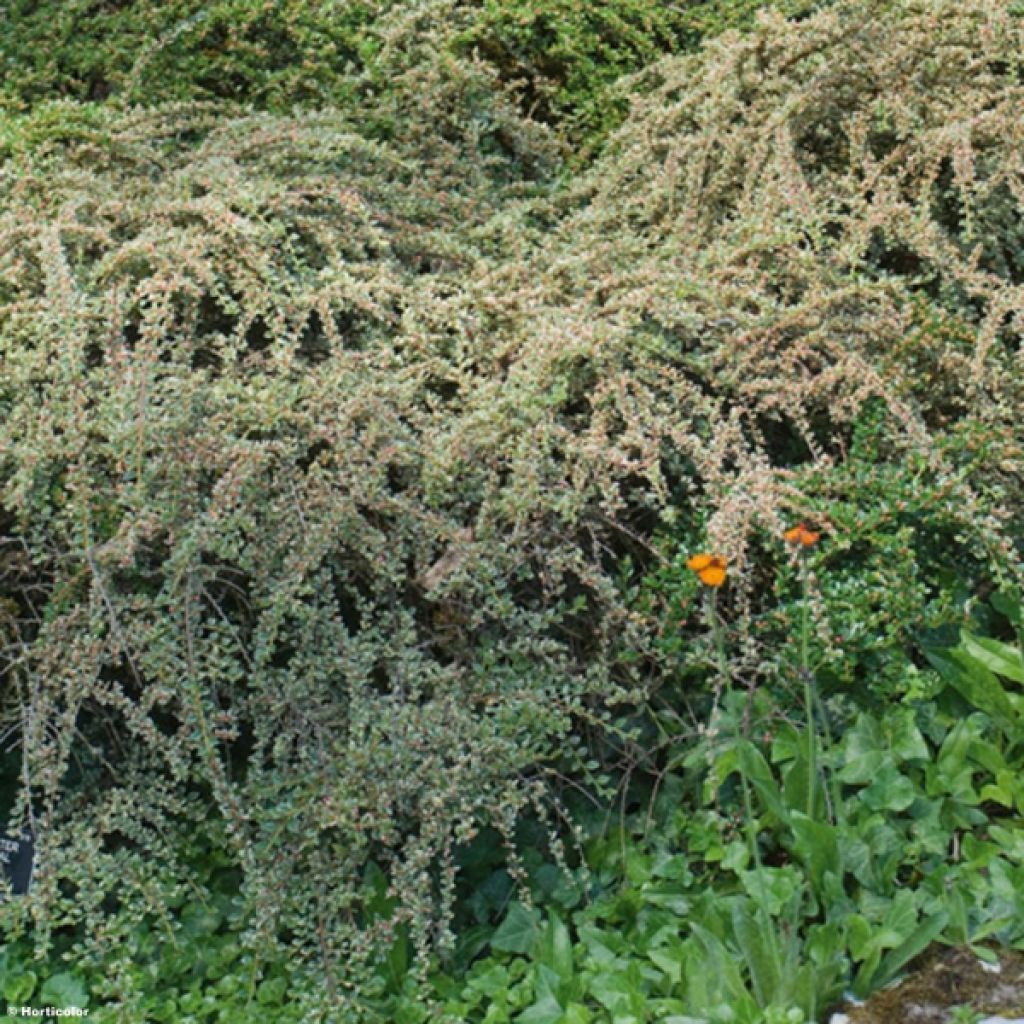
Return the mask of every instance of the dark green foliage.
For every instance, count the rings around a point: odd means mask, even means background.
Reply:
[[[620,77],[636,71],[667,55],[687,52],[729,29],[750,27],[758,10],[777,5],[787,15],[805,14],[822,5],[812,0],[795,0],[771,6],[757,0],[734,0],[730,3],[651,4],[645,0],[604,0],[583,4],[562,0],[484,0],[467,28],[454,41],[455,52],[476,53],[498,69],[502,80],[517,87],[523,111],[545,122],[560,125],[574,143],[593,146],[622,121],[627,105],[625,90],[613,88]]]
[[[552,126],[575,146],[593,146],[620,120],[626,108],[624,95],[613,93],[616,81],[667,54],[685,52],[728,29],[750,26],[761,0],[663,5],[637,0],[607,0],[581,5],[562,0],[473,0],[472,4],[443,0],[289,0],[283,4],[249,0],[90,3],[85,0],[43,3],[12,0],[0,36],[0,108],[17,111],[51,99],[108,100],[123,104],[222,99],[285,113],[295,106],[360,108],[381,133],[394,123],[385,111],[424,88],[459,89],[463,130],[475,120],[507,119],[501,108],[510,98],[523,117]],[[807,14],[823,0],[785,0],[778,7],[788,15]],[[429,83],[421,76],[433,65],[434,77]]]
[[[360,0],[270,3],[247,0],[216,0],[212,3],[178,0],[163,3],[109,2],[99,4],[82,0],[50,4],[12,0],[5,12],[4,30],[0,36],[0,65],[4,70],[0,99],[10,109],[21,109],[49,99],[103,100],[111,97],[127,103],[221,98],[282,110],[296,103],[318,106],[344,100],[363,64],[364,30],[374,16],[373,6]]]

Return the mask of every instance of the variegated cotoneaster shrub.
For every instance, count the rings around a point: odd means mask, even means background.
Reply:
[[[253,941],[286,943],[295,964],[347,978],[376,934],[406,920],[420,949],[442,940],[453,883],[452,848],[485,822],[510,834],[524,806],[543,808],[545,765],[564,761],[563,741],[579,718],[599,718],[637,682],[614,668],[613,644],[631,628],[599,555],[611,528],[589,514],[594,484],[570,482],[553,433],[546,448],[535,443],[555,423],[548,395],[526,379],[482,411],[462,392],[473,347],[473,313],[451,297],[492,264],[467,235],[499,197],[480,193],[473,168],[441,194],[415,157],[366,140],[339,114],[231,117],[212,108],[169,108],[123,115],[69,108],[15,125],[0,177],[0,328],[4,369],[0,392],[6,722],[19,735],[24,783],[13,816],[37,835],[38,859],[32,899],[6,909],[33,917],[39,942],[60,925],[85,927],[97,957],[122,942],[137,913],[157,914],[189,885],[176,835],[209,817],[237,868]],[[372,930],[361,875],[371,858],[386,871],[400,901]]]
[[[883,477],[909,467],[934,492],[934,505],[915,509],[909,544],[937,543],[975,575],[1019,574],[1022,458],[1021,21],[1000,2],[895,4],[845,4],[795,25],[766,18],[749,37],[727,36],[696,57],[665,60],[634,81],[633,111],[591,172],[556,197],[526,198],[507,162],[496,176],[484,136],[431,137],[429,123],[399,124],[389,143],[368,140],[359,119],[327,111],[276,116],[194,105],[121,112],[63,104],[4,124],[0,152],[0,444],[4,722],[21,744],[23,788],[13,814],[38,835],[39,861],[33,898],[3,908],[9,925],[32,918],[40,944],[55,927],[83,927],[82,957],[117,947],[135,919],[190,891],[173,838],[198,820],[224,836],[253,942],[276,943],[316,978],[352,980],[364,950],[405,922],[422,952],[447,940],[456,847],[484,823],[509,834],[527,806],[545,811],[549,780],[583,775],[572,743],[597,736],[614,711],[674,677],[658,649],[663,607],[634,601],[637,580],[661,558],[659,530],[730,558],[730,616],[765,602],[759,540],[810,509],[842,568],[860,570],[853,532],[867,490],[857,458]],[[362,877],[371,860],[385,871],[397,903],[376,922]],[[345,985],[306,988],[313,1002],[346,1004]],[[750,645],[753,675],[765,653]]]

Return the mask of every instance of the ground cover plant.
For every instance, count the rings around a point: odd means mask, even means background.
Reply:
[[[848,987],[864,994],[892,977],[930,942],[1020,944],[1022,457],[1021,18],[1010,5],[929,3],[844,3],[794,22],[776,15],[620,80],[659,48],[666,26],[609,3],[618,57],[560,6],[527,19],[516,6],[406,5],[385,31],[370,18],[320,24],[315,7],[265,12],[281,32],[349,32],[361,68],[303,110],[293,64],[265,65],[249,47],[259,19],[238,8],[240,97],[209,96],[184,74],[182,102],[135,107],[117,54],[99,61],[115,84],[106,102],[82,102],[75,71],[59,87],[71,95],[0,119],[0,523],[7,823],[36,833],[39,863],[31,896],[2,904],[7,1003],[89,1001],[96,1019],[492,1021],[812,1020]],[[565,57],[527,86],[487,46],[511,32],[519,47]],[[587,138],[587,166],[570,179],[566,142]],[[136,10],[109,7],[124,29],[99,38],[125,46]],[[443,47],[427,14],[453,13]],[[186,60],[171,39],[151,59]]]
[[[662,770],[656,787],[637,787],[613,824],[592,810],[579,816],[590,825],[577,868],[553,885],[537,862],[530,904],[510,899],[499,926],[486,929],[488,954],[457,978],[434,979],[450,1021],[628,1021],[817,1022],[848,990],[862,997],[889,981],[934,941],[964,946],[991,964],[998,960],[991,943],[1021,947],[1024,854],[1019,777],[1022,695],[996,680],[1024,682],[1021,647],[962,631],[955,647],[922,647],[932,667],[895,707],[861,692],[819,703],[809,721],[795,722],[759,693],[752,704],[730,686],[729,659],[712,600],[707,601],[712,637],[708,663],[721,685],[704,729]],[[1006,616],[981,608],[975,622],[1020,636],[1020,600],[1000,593],[993,602]],[[381,1011],[416,1021],[428,1018],[396,996]],[[795,675],[815,666],[800,653]],[[829,719],[844,726],[841,739],[833,740]]]

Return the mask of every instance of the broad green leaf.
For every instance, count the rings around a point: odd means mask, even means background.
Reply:
[[[826,823],[812,820],[802,813],[792,812],[790,823],[794,836],[793,851],[805,865],[815,893],[821,894],[826,872],[839,876],[842,871],[838,842],[835,827]]]
[[[534,908],[529,908],[517,902],[511,905],[502,923],[490,939],[492,948],[503,951],[515,953],[528,953],[533,947],[540,934],[540,913]]]
[[[594,1018],[590,1009],[579,1003],[570,1003],[565,1009],[561,1024],[591,1024]]]
[[[995,609],[1019,629],[1024,625],[1024,612],[1019,593],[1014,593],[1007,590],[1001,590],[992,594],[989,601]]]
[[[509,970],[503,965],[498,964],[493,966],[481,973],[475,975],[468,980],[467,987],[492,999],[500,992],[507,990],[510,984]]]
[[[748,843],[742,840],[736,840],[727,844],[720,862],[722,868],[738,873],[747,867],[750,859],[750,849]]]
[[[694,879],[687,857],[677,854],[673,855],[662,851],[656,856],[652,871],[654,877],[678,881],[688,884]]]
[[[552,912],[542,935],[537,955],[539,961],[554,971],[562,983],[567,983],[572,979],[574,971],[572,945],[567,926]]]
[[[744,872],[739,876],[744,888],[756,905],[771,915],[778,915],[790,901],[800,885],[799,877],[794,869],[763,867],[762,868]]]
[[[581,941],[585,946],[589,957],[600,966],[609,966],[617,961],[617,952],[611,947],[618,944],[616,941],[619,937],[592,924],[582,924],[577,928],[577,933]]]
[[[25,971],[17,974],[9,975],[4,981],[3,994],[9,1005],[19,1006],[28,1004],[31,996],[35,990],[38,978],[33,971]]]
[[[532,971],[534,982],[533,990],[535,999],[539,1001],[546,996],[551,996],[560,1004],[567,1000],[569,994],[563,991],[564,986],[561,977],[550,967],[546,964],[541,962],[534,962]]]
[[[788,817],[788,811],[783,800],[781,792],[768,763],[758,749],[748,741],[741,741],[737,746],[740,768],[757,793],[766,809],[776,816],[780,821],[785,822]]]
[[[800,750],[784,772],[783,793],[786,806],[792,811],[807,811],[810,796],[812,800],[811,806],[817,808],[820,801],[820,786],[817,779],[811,780],[806,748]],[[808,789],[813,784],[813,794],[808,794]]]
[[[900,773],[893,763],[886,763],[879,770],[871,784],[861,791],[859,795],[866,805],[874,810],[902,811],[911,805],[915,798],[915,789],[910,779]]]
[[[894,978],[902,968],[906,964],[920,953],[940,935],[948,922],[948,914],[944,911],[920,924],[906,939],[903,943],[886,954],[879,967],[875,980],[876,984],[883,985]]]
[[[916,723],[914,710],[906,709],[886,717],[885,728],[890,748],[901,761],[926,760],[930,754],[928,747]]]
[[[760,913],[755,916],[747,912],[739,903],[733,906],[732,922],[734,934],[751,976],[756,998],[761,1007],[773,1002],[781,983],[781,968],[778,949],[779,940],[772,922],[767,915]]]
[[[673,881],[667,881],[644,886],[641,891],[644,902],[653,906],[670,910],[678,916],[683,916],[688,912],[690,905],[690,900],[684,893],[680,882]]]
[[[868,952],[855,975],[852,987],[852,992],[860,998],[864,998],[874,987],[873,983],[881,958],[881,947],[876,945],[870,945]]]
[[[548,994],[526,1009],[515,1018],[517,1024],[559,1024],[562,1020],[564,1013],[563,1009],[558,1002],[552,995]]]
[[[615,1017],[621,1014],[628,1013],[643,1005],[644,996],[639,984],[639,979],[635,971],[621,973],[607,973],[596,976],[589,982],[589,991],[593,998],[603,1006]]]
[[[891,754],[887,751],[885,738],[877,721],[867,714],[861,714],[853,727],[848,730],[844,738],[843,757],[843,766],[838,777],[844,782],[857,784],[870,783],[884,763],[891,760]]]
[[[954,648],[945,652],[925,651],[926,656],[945,681],[960,693],[972,706],[993,716],[1004,731],[1012,730],[1016,716],[1014,707],[998,679],[987,667],[960,648]]]
[[[669,978],[673,985],[677,985],[682,978],[682,970],[685,960],[684,955],[679,947],[663,947],[651,950],[647,954],[650,960]]]
[[[982,664],[992,672],[1020,683],[1024,683],[1024,655],[1015,647],[990,638],[978,638],[965,630],[961,630],[961,648],[970,656]]]
[[[698,924],[691,924],[691,929],[705,955],[688,958],[685,966],[687,995],[694,1011],[700,1013],[714,1012],[717,1007],[723,1004],[731,1006],[737,1015],[737,1020],[756,1016],[758,1012],[757,1004],[748,991],[735,957],[726,949],[718,938]]]

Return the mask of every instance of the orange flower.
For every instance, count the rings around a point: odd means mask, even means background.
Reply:
[[[797,526],[785,531],[784,538],[787,543],[805,547],[809,547],[815,544],[820,538],[820,532],[809,530],[802,521]]]
[[[710,587],[720,587],[725,581],[727,573],[726,566],[727,562],[725,558],[720,556],[707,554],[700,554],[690,557],[687,561],[687,566],[697,574],[702,583]]]

